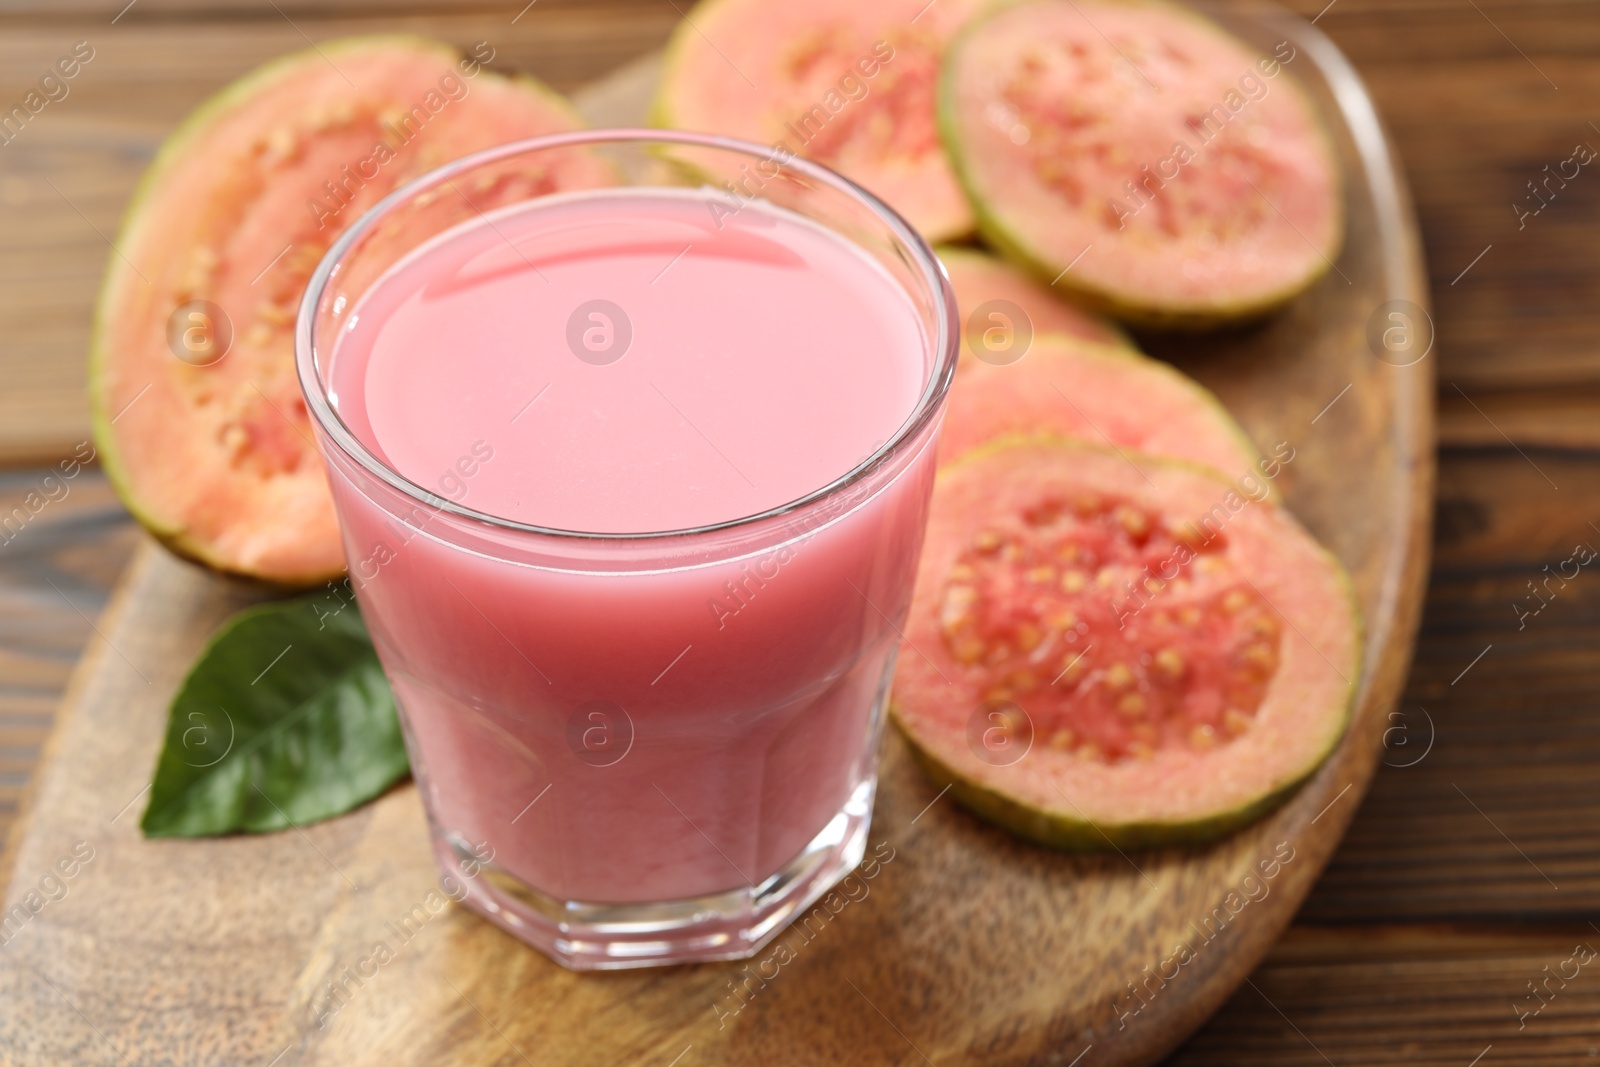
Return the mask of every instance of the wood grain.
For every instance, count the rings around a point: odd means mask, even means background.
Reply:
[[[1364,729],[1301,800],[1252,831],[1206,851],[1074,858],[1023,845],[960,812],[937,798],[894,739],[886,747],[873,837],[896,850],[866,895],[810,940],[793,935],[796,957],[723,1028],[712,1005],[736,1005],[726,990],[737,964],[596,976],[571,975],[462,910],[446,909],[405,942],[390,928],[437,885],[415,790],[404,786],[359,813],[297,832],[205,842],[145,842],[136,833],[137,801],[160,739],[164,700],[213,626],[255,595],[145,545],[85,662],[39,784],[34,816],[16,848],[8,908],[40,884],[44,873],[82,841],[95,850],[61,900],[47,904],[7,942],[0,988],[26,1029],[0,1024],[16,1063],[95,1062],[100,1037],[131,1059],[266,1061],[288,1047],[288,1063],[511,1062],[511,1045],[547,1063],[666,1062],[692,1044],[697,1062],[899,1063],[912,1045],[932,1058],[1034,1063],[1099,1042],[1101,1063],[1147,1060],[1201,1020],[1203,990],[1227,991],[1226,976],[1268,946],[1334,842],[1308,823],[1367,762],[1374,738]],[[1121,986],[1168,953],[1175,926],[1199,923],[1278,841],[1291,841],[1296,853],[1246,920],[1227,924],[1174,987],[1119,1030],[1105,1010]],[[322,1028],[327,982],[370,956],[380,939],[394,949],[394,961],[359,983]],[[1324,818],[1347,819],[1353,799]],[[1083,1012],[1064,1015],[1064,997]]]
[[[332,37],[376,33],[418,33],[465,46],[487,40],[495,50],[493,69],[532,72],[560,90],[570,90],[662,44],[679,15],[669,3],[631,0],[542,0],[512,25],[521,5],[484,5],[441,14],[438,4],[275,5],[249,7],[161,5],[142,0],[112,27],[109,20],[118,8],[85,4],[64,10],[13,4],[0,11],[0,99],[9,109],[74,41],[87,40],[96,54],[71,83],[68,97],[45,107],[15,139],[0,149],[0,330],[0,464],[41,463],[68,451],[89,433],[85,369],[92,311],[101,276],[134,186],[164,137],[204,98],[263,61]]]
[[[1240,990],[1172,1060],[1183,1065],[1409,1063],[1464,1067],[1493,1043],[1480,1065],[1590,1062],[1600,1050],[1592,968],[1520,1032],[1510,1004],[1545,965],[1557,966],[1588,928],[1599,870],[1592,770],[1600,663],[1594,632],[1600,590],[1588,574],[1520,633],[1508,599],[1544,566],[1566,558],[1568,533],[1600,518],[1600,384],[1594,375],[1600,222],[1591,199],[1562,198],[1519,233],[1508,203],[1585,121],[1600,113],[1587,68],[1600,40],[1595,8],[1572,0],[1339,0],[1319,21],[1360,67],[1404,158],[1429,253],[1439,334],[1440,438],[1441,485],[1434,572],[1413,679],[1403,700],[1414,739],[1418,704],[1436,716],[1436,746],[1416,767],[1382,766],[1344,842],[1292,927],[1257,970]],[[10,0],[0,7],[0,85],[19,90],[70,41],[90,37],[110,60],[124,27],[139,31],[103,80],[81,79],[67,105],[33,129],[51,149],[21,156],[22,140],[0,152],[0,463],[56,459],[81,438],[83,338],[106,247],[42,181],[107,179],[92,218],[112,227],[145,159],[192,103],[274,49],[298,46],[271,4],[198,0],[142,0],[111,30],[121,0]],[[70,575],[72,601],[104,628],[95,611],[133,543],[131,527],[101,486],[104,519],[73,525],[60,546],[48,511],[25,538],[0,547],[0,731],[18,741],[0,783],[0,823],[29,769],[76,650],[94,633],[39,577]],[[533,71],[568,89],[657,44],[678,14],[660,0],[618,3],[539,1],[508,36]],[[31,1023],[30,1042],[62,1053],[46,1062],[125,1063],[94,1026],[121,1042],[186,1002],[184,989],[153,992],[129,977],[131,992],[71,993],[89,1022],[57,997]],[[378,30],[427,14],[429,31],[464,44],[454,16],[510,18],[522,5],[455,3],[444,16],[435,0],[278,0],[277,6],[319,38],[325,25]],[[226,1017],[204,1033],[178,1034],[138,1063],[234,1062],[267,1065],[276,1054],[217,1039],[271,1002],[230,986],[207,1005]],[[1516,849],[1482,820],[1467,826],[1454,780],[1514,839]],[[306,931],[268,925],[229,961],[254,957],[256,945]],[[210,910],[165,935],[178,943],[216,928]],[[0,1063],[29,1056],[13,1031],[0,1030]],[[808,1047],[778,1053],[774,1062],[818,1062]],[[1517,48],[1556,78],[1559,93],[1544,86]],[[1455,275],[1491,241],[1497,246],[1454,287]],[[1490,642],[1496,647],[1453,688],[1450,681]],[[1487,799],[1457,770],[1484,776],[1494,787]],[[57,995],[27,970],[20,978],[46,999]],[[1553,478],[1559,491],[1542,482],[1511,441]],[[504,1044],[486,1062],[524,1063]],[[1516,851],[1557,876],[1554,891]],[[1390,747],[1383,759],[1401,764],[1416,753]],[[44,471],[25,470],[6,486],[38,481]],[[915,1037],[918,1012],[895,1023]],[[1327,0],[1292,5],[1314,17]],[[162,960],[159,937],[142,959]],[[493,1036],[483,1019],[461,1024]],[[923,1062],[903,1045],[900,1063]]]
[[[1578,946],[1600,951],[1600,936],[1584,922],[1535,929],[1511,926],[1467,930],[1444,926],[1392,926],[1323,930],[1299,927],[1279,943],[1263,965],[1201,1033],[1168,1062],[1174,1067],[1312,1067],[1401,1064],[1453,1067],[1512,1063],[1529,1067],[1590,1062],[1600,1054],[1600,1035],[1593,1021],[1600,1010],[1600,978],[1593,974],[1594,962],[1580,968],[1569,962]],[[1565,966],[1573,981],[1551,980],[1542,1002],[1527,987]]]
[[[0,841],[7,835],[53,722],[67,680],[135,543],[133,524],[98,472],[86,470],[64,481],[58,468],[0,472]]]
[[[1448,449],[1440,457],[1434,576],[1419,639],[1421,654],[1401,707],[1426,706],[1435,714],[1436,744],[1421,763],[1403,768],[1417,753],[1392,744],[1344,841],[1290,928],[1250,978],[1293,1025],[1246,984],[1171,1061],[1183,1065],[1323,1065],[1312,1044],[1338,1065],[1406,1063],[1464,1067],[1491,1042],[1496,1048],[1482,1063],[1572,1064],[1595,1047],[1600,985],[1588,971],[1521,1032],[1511,1007],[1544,966],[1562,962],[1578,939],[1600,946],[1587,921],[1596,911],[1592,895],[1568,903],[1568,895],[1600,884],[1600,855],[1592,848],[1596,730],[1593,711],[1600,645],[1592,629],[1600,617],[1600,583],[1577,582],[1523,633],[1544,651],[1486,688],[1477,684],[1518,633],[1505,585],[1567,556],[1569,529],[1600,513],[1600,463],[1595,456],[1535,457],[1563,489],[1554,493],[1514,450]],[[57,553],[45,526],[0,549],[7,609],[3,657],[7,714],[29,715],[29,751],[15,753],[17,769],[31,764],[73,657],[93,633],[40,579],[43,555],[77,579],[72,598],[92,617],[134,537],[101,487],[108,520],[86,524],[69,552]],[[1463,836],[1460,823],[1433,821],[1450,800],[1467,810],[1449,780],[1461,783],[1540,868],[1559,873],[1557,893],[1482,819]],[[1495,768],[1497,795],[1485,800],[1457,770]],[[75,1015],[52,1013],[37,1024],[91,1033]],[[1453,690],[1448,682],[1490,641],[1497,647]],[[80,1063],[121,1063],[110,1049],[86,1046]],[[1410,721],[1408,745],[1426,736],[1421,721]],[[27,472],[16,484],[35,483],[41,472]],[[40,545],[26,564],[14,554]],[[0,1035],[0,1061],[10,1047]]]
[[[1585,567],[1569,582],[1542,583],[1581,544],[1600,546],[1600,464],[1596,457],[1504,450],[1447,453],[1441,468],[1436,556],[1427,614],[1409,684],[1368,807],[1301,915],[1315,922],[1389,921],[1514,915],[1551,921],[1593,915],[1600,906],[1600,864],[1593,847],[1600,802],[1593,783],[1600,747],[1594,712],[1595,674],[1600,664],[1600,575]],[[1528,591],[1530,581],[1540,586],[1546,607]]]
[[[1521,229],[1510,205],[1584,137],[1599,148],[1600,74],[1591,60],[1600,44],[1600,23],[1579,0],[1462,3],[1456,0],[1294,0],[1291,6],[1318,22],[1356,62],[1394,135],[1424,231],[1439,330],[1442,442],[1502,445],[1505,440],[1455,394],[1456,382],[1521,446],[1600,447],[1600,423],[1573,391],[1600,394],[1600,322],[1589,311],[1600,299],[1600,260],[1591,253],[1600,230],[1600,179],[1586,170]],[[83,372],[90,309],[127,195],[161,139],[199,99],[265,58],[304,46],[305,39],[364,32],[422,31],[461,44],[490,39],[506,66],[527,70],[568,91],[661,44],[680,14],[669,0],[540,0],[512,24],[523,4],[462,3],[443,10],[437,0],[338,0],[330,3],[199,0],[141,0],[112,25],[123,4],[96,0],[12,0],[0,7],[0,101],[15,101],[73,40],[90,40],[98,52],[66,100],[43,111],[23,136],[0,152],[0,373],[0,463],[35,463],[67,450],[88,431]],[[1456,277],[1489,245],[1495,246],[1463,278]]]
[[[507,1062],[536,1053],[542,1063],[669,1062],[693,1049],[696,1063],[799,1062],[897,1063],[909,1057],[992,1063],[1066,1062],[1092,1046],[1098,1063],[1149,1063],[1167,1052],[1211,1014],[1272,944],[1330,856],[1373,771],[1388,709],[1400,689],[1420,604],[1432,475],[1431,364],[1391,368],[1366,351],[1365,324],[1376,305],[1396,295],[1427,300],[1403,203],[1395,230],[1379,233],[1380,205],[1352,180],[1349,247],[1337,270],[1275,320],[1245,333],[1171,349],[1225,398],[1259,441],[1293,443],[1296,458],[1281,483],[1292,507],[1348,565],[1368,623],[1368,657],[1349,734],[1328,763],[1283,809],[1218,845],[1127,855],[1068,857],[1018,842],[941,801],[892,736],[884,748],[872,839],[895,850],[865,894],[816,931],[796,926],[780,940],[794,958],[736,997],[741,964],[577,977],[459,909],[413,912],[436,885],[415,789],[406,786],[351,816],[291,833],[205,842],[142,842],[133,819],[177,677],[220,618],[256,594],[144,546],[77,678],[17,848],[6,904],[14,907],[71,848],[95,849],[65,898],[45,905],[9,941],[0,980],[20,1015],[49,1022],[20,1033],[0,1023],[21,1064],[86,1057],[98,1039],[124,1057],[335,1063]],[[590,104],[610,117],[640,110],[650,69],[636,66]],[[1234,918],[1243,894],[1269,862],[1269,891]],[[1166,979],[1156,975],[1183,941],[1194,956]],[[382,940],[395,958],[351,981]],[[410,913],[426,920],[413,937],[391,925]]]

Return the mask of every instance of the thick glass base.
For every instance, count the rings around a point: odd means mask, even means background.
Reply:
[[[600,904],[558,900],[526,884],[492,863],[480,862],[469,844],[453,835],[434,837],[435,855],[442,870],[458,878],[462,868],[477,867],[479,874],[463,883],[466,893],[461,902],[563,965],[575,970],[604,970],[745,958],[756,954],[788,924],[863,860],[876,782],[875,775],[860,783],[842,808],[796,857],[758,885],[703,897],[645,904]]]

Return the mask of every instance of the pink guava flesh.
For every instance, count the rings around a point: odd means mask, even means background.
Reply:
[[[1017,363],[993,366],[974,359],[962,367],[951,389],[940,446],[945,463],[1002,436],[1041,433],[1081,438],[1087,442],[1202,463],[1233,479],[1255,474],[1261,457],[1221,403],[1200,385],[1168,365],[1133,353],[1056,335],[1040,335]]]
[[[989,320],[981,314],[981,309],[992,302],[1006,302],[1020,309],[1027,319],[1027,327],[1032,334],[1059,333],[1099,344],[1133,348],[1133,344],[1119,328],[1097,315],[1081,310],[1060,297],[1047,285],[1005,261],[972,249],[957,247],[943,247],[937,250],[957,297],[963,332],[963,363],[974,356],[968,335],[974,314],[986,319],[978,324],[980,330],[994,327],[1015,329],[1017,324],[1005,322],[1004,318]]]
[[[1045,438],[1015,438],[977,452],[941,473],[894,689],[896,718],[924,759],[976,810],[1050,843],[1104,847],[1099,832],[1133,844],[1203,837],[1256,813],[1315,768],[1341,736],[1359,672],[1359,625],[1341,567],[1291,518],[1272,504],[1241,500],[1229,484],[1195,467]],[[989,751],[994,741],[1018,746],[1002,760]]]
[[[1313,107],[1290,73],[1296,50],[1286,42],[1271,54],[1260,54],[1200,15],[1157,0],[1039,0],[1005,8],[972,27],[953,48],[943,75],[941,114],[947,140],[987,236],[1052,276],[1072,265],[1060,282],[1132,318],[1230,317],[1260,311],[1292,296],[1333,265],[1342,237],[1342,206],[1337,161]]]
[[[293,331],[299,299],[318,260],[346,227],[396,186],[454,158],[507,141],[574,128],[581,123],[560,97],[528,80],[504,78],[443,44],[417,38],[379,37],[336,42],[272,63],[225,90],[191,117],[162,149],[130,210],[102,291],[91,358],[91,392],[100,452],[116,487],[134,515],[174,550],[215,567],[285,584],[309,584],[340,573],[345,563],[329,491],[293,366]],[[491,182],[461,189],[460,215],[539,190],[612,183],[611,169],[587,154],[574,155],[544,173],[499,171]],[[226,329],[231,347],[207,349]]]
[[[950,39],[982,4],[982,0],[882,0],[867,4],[829,0],[785,5],[756,0],[704,0],[679,26],[671,44],[653,116],[658,125],[727,135],[774,146],[831,166],[885,200],[933,242],[970,232],[972,213],[946,158],[936,126],[935,99],[939,66]]]

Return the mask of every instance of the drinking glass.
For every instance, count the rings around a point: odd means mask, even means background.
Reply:
[[[680,132],[624,130],[575,132],[500,146],[443,166],[390,195],[352,225],[326,253],[303,298],[297,326],[297,370],[333,493],[355,594],[393,690],[440,870],[460,883],[462,902],[567,966],[587,970],[743,957],[757,951],[863,858],[876,781],[875,751],[925,525],[940,419],[959,350],[957,312],[942,268],[924,241],[883,201],[826,168],[753,144]],[[333,346],[365,291],[400,259],[448,230],[552,193],[547,177],[594,155],[609,162],[618,187],[704,189],[713,216],[759,201],[826,227],[872,257],[904,292],[921,326],[918,350],[885,355],[915,365],[923,388],[899,431],[814,491],[771,509],[694,528],[631,534],[552,529],[484,513],[399,473],[342,418],[327,375]],[[750,359],[767,358],[759,337],[748,339]],[[707,609],[712,599],[738,609],[733,617]]]

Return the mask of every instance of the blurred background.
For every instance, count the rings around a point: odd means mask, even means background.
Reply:
[[[1518,618],[1532,583],[1585,542],[1600,546],[1600,183],[1590,166],[1535,204],[1529,190],[1583,143],[1600,149],[1600,5],[1578,0],[1322,0],[1290,4],[1343,47],[1368,83],[1405,165],[1425,241],[1437,330],[1440,462],[1432,579],[1415,666],[1390,730],[1384,764],[1349,835],[1300,915],[1254,976],[1172,1061],[1181,1064],[1566,1063],[1600,1057],[1600,967],[1531,1002],[1532,986],[1600,935],[1600,576],[1583,573],[1533,618]],[[45,472],[89,439],[84,364],[92,307],[110,244],[138,177],[165,136],[204,97],[263,61],[330,37],[383,32],[425,33],[462,47],[492,41],[498,70],[523,69],[568,93],[661,46],[687,7],[685,0],[543,0],[497,3],[390,0],[8,0],[0,5],[0,110],[9,110],[76,41],[94,50],[70,88],[0,149],[0,514],[9,513]],[[135,529],[96,470],[75,479],[69,496],[0,543],[0,831],[12,824],[74,664],[136,539]]]

